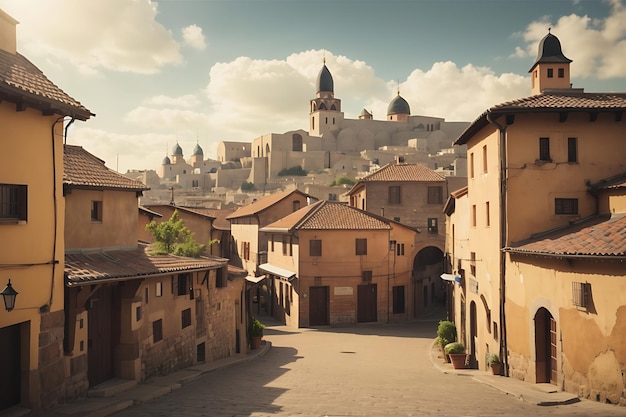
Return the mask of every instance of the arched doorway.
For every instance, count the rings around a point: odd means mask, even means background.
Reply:
[[[440,304],[446,301],[443,293],[443,289],[440,276],[444,271],[444,267],[443,262],[444,258],[442,250],[433,246],[428,246],[418,252],[414,259],[413,266],[413,283],[414,292],[413,296],[414,308],[414,317],[418,317],[419,313],[436,304]]]
[[[478,364],[476,356],[476,349],[477,327],[477,310],[475,301],[471,301],[470,306],[470,324],[469,347],[468,351],[469,355],[469,361],[470,367],[474,369],[478,368]]]
[[[544,308],[540,308],[535,315],[534,319],[535,327],[535,343],[536,365],[536,383],[546,383],[557,384],[557,344],[556,321],[548,310]]]

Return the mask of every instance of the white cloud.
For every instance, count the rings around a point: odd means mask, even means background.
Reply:
[[[201,129],[203,130],[208,128],[208,123],[207,114],[201,111],[195,111],[172,108],[163,108],[159,109],[143,106],[139,106],[131,111],[125,116],[124,121],[148,129],[157,130],[168,129],[174,130],[181,129]]]
[[[206,47],[206,39],[203,33],[202,28],[196,25],[191,25],[182,29],[183,38],[185,44],[195,49],[200,50],[204,50]]]
[[[149,0],[138,1],[118,0],[98,1],[70,0],[0,0],[0,7],[21,23],[19,27],[18,49],[27,56],[44,57],[55,65],[64,66],[68,62],[85,74],[94,74],[103,69],[114,71],[150,74],[159,72],[162,66],[182,63],[178,44],[167,29],[155,20],[157,13],[157,4]]]
[[[525,49],[518,48],[512,56],[521,57],[537,57],[538,43],[547,33],[547,29],[551,27],[551,33],[555,35],[560,39],[564,55],[574,61],[571,67],[572,78],[581,77],[597,77],[601,79],[618,78],[626,76],[626,23],[626,9],[622,4],[622,0],[611,0],[611,14],[604,19],[592,19],[587,16],[579,16],[574,14],[563,16],[554,24],[547,17],[531,23],[527,27],[523,37],[527,44]]]
[[[162,95],[152,97],[144,101],[145,104],[157,106],[168,106],[188,108],[194,107],[198,107],[201,103],[200,99],[196,95],[190,94],[181,96],[173,97]]]

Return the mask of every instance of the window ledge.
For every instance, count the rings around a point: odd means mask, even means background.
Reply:
[[[27,221],[22,219],[17,219],[3,218],[5,219],[0,219],[0,226],[1,224],[12,225],[26,225],[27,223]]]

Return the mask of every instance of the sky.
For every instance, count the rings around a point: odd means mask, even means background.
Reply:
[[[564,55],[571,59],[572,86],[591,92],[626,92],[626,0],[59,0],[0,0],[0,8],[20,22],[17,28],[18,51],[36,65],[53,82],[97,115],[86,122],[75,122],[69,129],[67,143],[81,146],[104,161],[108,167],[123,173],[130,169],[157,169],[178,142],[188,159],[197,143],[203,148],[205,158],[215,158],[219,141],[250,142],[260,135],[308,128],[309,100],[315,97],[315,80],[325,60],[334,79],[335,97],[341,99],[345,118],[356,118],[364,107],[378,120],[385,120],[388,103],[399,93],[408,102],[414,115],[442,117],[449,121],[472,121],[494,104],[531,95],[528,71],[537,58],[538,42],[550,31],[561,40]]]

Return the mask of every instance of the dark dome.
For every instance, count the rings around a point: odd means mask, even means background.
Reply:
[[[316,83],[317,93],[324,91],[330,92],[334,92],[334,82],[331,74],[326,65],[324,64],[318,75]]]
[[[178,143],[177,143],[173,149],[172,151],[172,155],[183,155],[183,153],[182,149]]]
[[[402,114],[406,114],[410,115],[410,109],[409,105],[405,99],[404,99],[398,94],[390,103],[387,110],[387,115]]]
[[[571,63],[572,61],[563,55],[560,42],[558,38],[550,33],[548,33],[539,43],[537,59],[533,67],[540,63]]]
[[[167,156],[163,159],[162,164],[163,165],[170,165],[171,163],[171,161],[169,157]]]
[[[203,155],[203,150],[197,143],[193,150],[193,156],[198,156]]]

